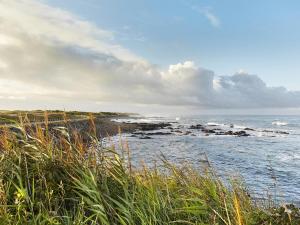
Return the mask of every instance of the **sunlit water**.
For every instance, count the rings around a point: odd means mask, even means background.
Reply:
[[[242,130],[246,128],[252,128],[256,131],[247,131],[251,136],[247,137],[225,136],[219,136],[213,135],[207,136],[199,130],[190,130],[194,133],[188,135],[176,134],[165,136],[151,136],[153,139],[146,140],[133,137],[129,134],[123,136],[123,140],[127,140],[131,149],[133,162],[137,165],[142,161],[150,163],[158,159],[161,153],[169,160],[175,163],[181,163],[184,161],[190,161],[196,167],[203,163],[203,155],[206,154],[210,162],[221,177],[236,176],[241,176],[252,193],[267,195],[265,194],[268,192],[273,195],[277,195],[281,201],[293,202],[299,204],[300,200],[300,116],[199,116],[195,117],[167,118],[150,118],[134,119],[130,121],[153,122],[174,122],[172,126],[182,131],[187,131],[190,125],[200,124],[217,127],[226,130]],[[286,134],[275,133],[279,131],[289,132]],[[229,126],[233,124],[234,128]]]

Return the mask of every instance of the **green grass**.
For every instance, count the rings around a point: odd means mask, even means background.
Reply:
[[[40,110],[26,111],[1,111],[0,109],[0,125],[9,124],[15,123],[19,121],[19,117],[27,118],[28,122],[39,122],[44,121],[45,111]],[[67,111],[53,110],[47,112],[47,118],[50,122],[53,121],[63,121],[66,117],[71,120],[86,119],[88,118],[91,113],[89,112],[71,111]],[[96,113],[92,114],[97,118],[106,118],[127,116],[131,114],[127,113],[124,113],[106,112],[100,112]]]
[[[130,152],[127,147],[119,154],[113,148],[102,148],[95,132],[94,124],[92,119],[88,142],[83,142],[82,134],[62,126],[50,131],[46,122],[44,126],[40,125],[33,127],[26,126],[26,120],[14,125],[14,132],[7,128],[2,128],[0,138],[0,224],[108,224],[119,225],[183,224],[220,225],[265,224],[300,225],[299,210],[291,205],[283,207],[274,208],[260,207],[250,198],[246,190],[239,182],[233,181],[230,187],[225,186],[211,170],[201,173],[189,166],[178,167],[164,160],[161,167],[133,169],[130,162]]]

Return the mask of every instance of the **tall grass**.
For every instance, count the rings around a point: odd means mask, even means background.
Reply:
[[[261,208],[255,205],[243,186],[234,181],[230,187],[225,186],[212,171],[201,173],[189,166],[178,167],[163,159],[162,167],[134,169],[131,165],[129,151],[125,148],[123,153],[118,154],[113,148],[102,148],[91,116],[91,128],[89,134],[81,134],[69,128],[66,121],[63,127],[49,128],[47,121],[42,125],[30,125],[24,118],[20,118],[20,122],[11,128],[2,128],[0,134],[0,224],[116,224],[124,225],[179,224],[216,224],[233,225],[256,224],[300,224],[299,215],[299,210],[290,205],[278,208]]]

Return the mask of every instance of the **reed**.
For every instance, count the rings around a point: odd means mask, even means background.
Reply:
[[[0,224],[118,224],[122,225],[177,224],[220,224],[230,225],[261,224],[300,225],[299,210],[292,205],[275,208],[258,207],[253,201],[244,187],[238,181],[232,181],[230,186],[226,185],[209,169],[205,172],[200,172],[186,165],[180,167],[162,159],[162,166],[150,169],[146,166],[139,168],[134,168],[130,161],[130,152],[127,147],[123,147],[122,152],[116,152],[113,147],[109,148],[102,147],[101,142],[97,137],[93,116],[89,115],[91,128],[89,134],[82,134],[68,128],[66,118],[64,126],[49,128],[47,120],[49,115],[45,114],[45,123],[34,125],[27,122],[25,118],[21,118],[20,123],[0,129]],[[122,142],[120,146],[128,146]],[[88,139],[82,138],[87,135]]]

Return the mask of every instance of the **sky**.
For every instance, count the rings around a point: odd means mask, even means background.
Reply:
[[[89,111],[99,111],[104,110],[115,111],[160,112],[178,110],[183,112],[190,109],[196,112],[211,110],[231,110],[253,111],[264,114],[275,110],[296,112],[300,105],[300,66],[298,61],[300,54],[300,31],[298,23],[300,19],[300,1],[260,0],[230,0],[226,1],[214,0],[147,0],[1,0],[0,8],[0,109],[62,108]]]

